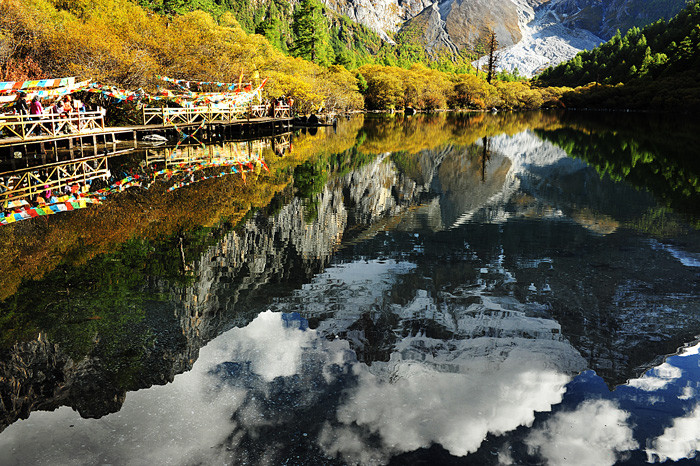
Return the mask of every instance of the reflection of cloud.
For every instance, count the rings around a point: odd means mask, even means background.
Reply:
[[[472,340],[447,342],[426,338],[405,339],[399,344],[389,363],[374,363],[370,368],[356,364],[355,371],[359,378],[358,386],[350,393],[346,403],[338,409],[337,419],[341,424],[333,433],[328,425],[320,439],[327,455],[341,454],[346,461],[361,463],[373,455],[400,453],[439,443],[452,454],[463,456],[478,449],[489,432],[498,435],[524,425],[531,425],[536,411],[550,411],[552,405],[560,402],[570,377],[557,367],[564,361],[563,365],[583,363],[567,342],[480,338]],[[367,435],[378,435],[382,446],[373,453]],[[358,432],[364,432],[365,447],[358,446]],[[570,352],[569,359],[563,355]]]
[[[682,370],[667,363],[664,363],[648,371],[640,378],[630,380],[627,385],[645,391],[656,391],[664,388],[675,380],[680,378],[682,375]]]
[[[381,449],[372,449],[367,447],[366,440],[362,433],[349,427],[332,428],[327,422],[323,427],[318,440],[327,455],[333,457],[342,456],[356,464],[382,464],[387,462],[389,454]]]
[[[692,346],[690,346],[683,348],[680,352],[678,356],[683,357],[687,357],[697,355],[700,353],[700,341]]]
[[[695,391],[693,387],[689,386],[685,386],[682,390],[682,394],[677,397],[681,400],[687,400],[693,398],[695,395]]]
[[[627,423],[629,413],[621,410],[610,400],[589,400],[581,403],[575,411],[559,412],[552,416],[543,426],[533,430],[525,440],[531,454],[539,453],[550,465],[611,465],[615,463],[620,453],[637,448],[637,442],[633,439],[632,430]]]
[[[13,452],[0,462],[7,461],[11,464],[52,464],[71,465],[94,464],[177,464],[202,462],[202,447],[221,443],[237,427],[231,417],[245,399],[245,391],[234,387],[219,387],[213,389],[206,374],[212,363],[222,357],[220,349],[214,344],[201,350],[200,357],[192,371],[176,376],[171,384],[128,393],[122,409],[118,412],[99,419],[81,419],[78,413],[65,406],[53,412],[34,411],[27,420],[18,422],[8,427],[0,438],[0,451]],[[220,463],[226,459],[214,458]]]
[[[261,414],[260,405],[266,401],[264,396],[244,384],[222,383],[221,371],[216,372],[223,362],[234,361],[252,373],[251,379],[262,381],[261,387],[270,387],[266,383],[277,377],[295,375],[302,371],[302,356],[308,359],[309,345],[314,344],[323,360],[318,370],[324,371],[329,364],[342,363],[347,350],[347,342],[319,342],[315,332],[290,328],[281,315],[265,312],[244,328],[237,328],[223,334],[201,349],[199,357],[191,371],[176,376],[171,384],[128,393],[122,410],[99,419],[81,419],[77,412],[65,407],[52,412],[36,411],[28,419],[9,426],[0,437],[0,451],[13,453],[0,461],[4,464],[88,464],[230,464],[242,454],[239,444],[244,433],[275,420]],[[319,378],[331,379],[329,373],[320,373]],[[230,448],[218,448],[223,444]]]
[[[305,332],[285,326],[284,322],[280,315],[268,311],[262,313],[245,328],[235,330],[236,337],[229,340],[229,352],[236,355],[236,359],[240,361],[250,361],[252,371],[268,382],[277,377],[287,377],[296,374],[299,370],[303,350],[311,344],[312,339],[316,338],[315,332]]]
[[[674,420],[673,425],[666,428],[663,434],[652,441],[649,448],[646,449],[648,462],[663,462],[667,460],[677,461],[686,458],[694,458],[700,448],[700,405],[697,405],[694,410],[685,416]]]
[[[121,411],[98,420],[81,418],[67,407],[52,413],[34,412],[29,419],[9,426],[0,438],[0,452],[12,448],[11,464],[92,464],[112,463],[119,464],[279,464],[303,451],[310,461],[321,463],[330,456],[364,464],[388,461],[391,455],[438,443],[457,456],[476,450],[488,433],[499,434],[533,423],[535,412],[550,410],[552,405],[560,402],[571,375],[584,367],[585,362],[571,345],[552,332],[541,331],[551,324],[544,319],[533,319],[524,337],[517,332],[500,332],[500,337],[437,339],[420,336],[407,337],[397,342],[389,362],[375,362],[370,366],[356,362],[345,339],[327,339],[317,330],[308,330],[299,316],[264,312],[244,328],[227,331],[200,350],[200,356],[190,372],[175,376],[173,383],[128,394]],[[524,318],[520,313],[501,310],[502,318]]]
[[[387,302],[388,291],[396,281],[396,276],[409,273],[416,266],[402,262],[359,261],[330,268],[298,293],[298,301],[304,302],[304,312],[322,315],[332,308],[338,317],[322,321],[318,328],[319,334],[342,334],[355,325],[363,312],[381,309],[391,313],[407,328],[416,320],[433,322],[438,329],[423,329],[392,343],[388,362],[375,359],[370,366],[354,363],[353,372],[358,380],[346,392],[333,418],[325,424],[318,440],[327,455],[355,463],[364,463],[388,460],[391,455],[439,444],[455,455],[465,455],[478,449],[489,433],[498,435],[532,423],[536,412],[550,410],[552,405],[560,402],[571,375],[585,368],[586,363],[574,348],[562,338],[560,325],[550,319],[532,316],[533,306],[513,299],[481,295],[481,289],[457,290],[446,294],[440,303],[428,292],[420,290],[400,303]],[[501,267],[492,274],[507,277],[507,271]],[[453,336],[446,339],[430,338],[441,333]],[[375,351],[382,346],[376,345],[367,351]]]

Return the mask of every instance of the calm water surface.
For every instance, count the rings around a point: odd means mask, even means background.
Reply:
[[[641,115],[545,112],[526,114],[355,118],[316,133],[248,144],[263,155],[272,172],[249,174],[245,184],[236,174],[168,179],[113,195],[101,206],[2,227],[4,300],[0,305],[0,464],[634,464],[669,461],[694,462],[700,443],[700,161],[698,151],[700,124]],[[159,148],[143,148],[109,160],[113,177],[146,173]]]

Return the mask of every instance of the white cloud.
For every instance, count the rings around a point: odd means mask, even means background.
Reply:
[[[204,371],[194,370],[175,377],[173,383],[127,394],[124,405],[119,412],[97,419],[81,419],[78,413],[65,406],[53,412],[36,411],[29,418],[9,426],[0,438],[0,451],[11,452],[2,460],[14,464],[78,465],[87,464],[118,464],[137,465],[176,464],[199,461],[201,445],[218,445],[237,427],[230,415],[237,410],[245,398],[245,390],[224,386],[214,390],[208,386]],[[203,351],[205,360],[214,352]],[[212,366],[205,364],[207,370]]]
[[[326,429],[321,444],[329,455],[341,454],[347,462],[362,462],[372,449],[368,444],[360,447],[357,436],[350,436],[348,429],[352,428],[380,437],[384,454],[406,452],[438,443],[454,455],[463,456],[478,449],[488,433],[499,435],[523,425],[532,425],[536,411],[550,411],[552,405],[560,402],[570,379],[568,372],[557,367],[562,362],[576,365],[580,363],[574,349],[564,342],[486,338],[450,342],[457,347],[446,349],[442,341],[425,338],[412,338],[399,343],[389,363],[374,363],[371,368],[361,365],[354,366],[360,383],[348,395],[347,401],[338,409],[337,419],[341,424],[334,433]],[[412,350],[408,348],[407,340],[411,340]],[[423,350],[424,360],[417,352]]]
[[[694,345],[683,348],[680,352],[678,356],[683,357],[687,357],[697,355],[700,353],[700,342],[699,342],[695,344]]]
[[[664,388],[675,380],[679,379],[682,375],[682,370],[665,362],[662,364],[648,371],[640,378],[630,380],[627,385],[648,392],[659,390]]]
[[[315,332],[311,331],[302,332],[297,329],[285,327],[280,314],[268,311],[262,313],[247,326],[243,328],[234,330],[235,338],[227,339],[227,352],[236,355],[236,360],[251,361],[251,370],[268,382],[277,377],[288,377],[298,373],[304,348],[308,348],[317,337]]]
[[[681,459],[695,457],[700,447],[700,403],[693,410],[683,417],[675,419],[672,425],[666,428],[663,434],[652,441],[649,448],[646,451],[649,462],[663,462],[667,460],[677,461]]]
[[[555,414],[540,427],[532,431],[525,440],[531,454],[539,453],[549,465],[566,465],[575,464],[581,466],[590,465],[594,466],[613,465],[621,453],[639,447],[633,438],[632,431],[627,422],[629,414],[619,408],[610,400],[588,400],[581,403],[575,411],[562,411]]]
[[[550,335],[549,339],[517,337],[486,337],[445,341],[423,337],[408,337],[398,342],[389,362],[374,362],[371,367],[354,361],[347,340],[327,340],[314,330],[303,331],[285,326],[281,314],[264,312],[247,326],[224,333],[200,350],[200,356],[191,371],[176,376],[172,383],[128,394],[122,410],[97,420],[80,419],[70,408],[33,413],[28,420],[12,424],[0,437],[0,451],[11,451],[9,461],[19,464],[204,464],[242,462],[277,458],[286,446],[266,440],[266,451],[248,459],[248,449],[239,443],[257,438],[262,426],[288,426],[296,412],[312,412],[338,375],[351,369],[357,377],[340,399],[342,403],[337,411],[319,412],[319,419],[303,421],[327,455],[365,464],[387,461],[392,454],[440,443],[454,455],[464,455],[478,448],[488,433],[500,434],[532,423],[536,412],[550,410],[552,405],[560,402],[571,375],[585,368],[585,362],[569,343]],[[288,383],[295,396],[294,404],[276,403],[275,390],[284,390]],[[290,378],[282,383],[267,383],[278,377]],[[226,375],[238,369],[242,374]]]
[[[682,394],[677,397],[681,400],[688,400],[694,397],[695,397],[695,389],[691,386],[688,385],[682,388]]]

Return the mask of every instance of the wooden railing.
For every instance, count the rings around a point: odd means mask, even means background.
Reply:
[[[260,118],[269,116],[269,105],[257,105],[233,106],[226,107],[207,106],[191,107],[143,107],[143,125],[159,124],[165,126],[179,125],[186,124],[228,122],[244,118]],[[289,105],[275,105],[273,114],[275,118],[291,118],[291,109]]]
[[[255,105],[250,107],[250,114],[252,118],[260,118],[268,116],[269,109],[269,105]]]
[[[274,105],[274,118],[290,118],[291,116],[291,108],[290,106],[286,104],[281,104],[283,105]]]
[[[80,134],[88,134],[96,130],[105,130],[103,112],[93,111],[95,112],[74,112],[64,116],[56,114],[30,115],[0,115],[0,137],[16,137],[25,140],[35,137],[48,136],[59,137],[69,133]]]
[[[279,156],[283,156],[285,152],[291,145],[291,134],[284,134],[274,137],[271,142],[271,147],[273,151]]]
[[[143,107],[143,119],[144,125],[157,124],[164,126],[175,126],[183,124],[229,122],[244,117],[250,106],[232,106],[226,107],[203,106],[195,107]]]
[[[7,200],[31,199],[50,190],[59,196],[64,194],[65,188],[76,183],[83,184],[96,179],[106,179],[110,174],[106,155],[56,163],[5,173],[0,173],[0,191],[0,205],[4,206]]]

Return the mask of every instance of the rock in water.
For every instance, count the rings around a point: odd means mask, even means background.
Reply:
[[[144,142],[145,141],[154,142],[167,142],[167,138],[163,136],[155,134],[150,134],[143,137]]]

